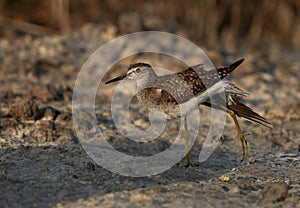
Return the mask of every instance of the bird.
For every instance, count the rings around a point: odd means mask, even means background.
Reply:
[[[182,116],[184,129],[185,151],[185,167],[189,167],[191,164],[189,156],[188,141],[189,136],[186,117],[193,108],[198,107],[202,105],[224,111],[233,119],[242,148],[242,157],[241,161],[244,161],[248,154],[248,143],[245,136],[240,127],[237,116],[262,125],[269,128],[272,126],[271,122],[257,113],[245,104],[241,102],[241,97],[245,97],[249,94],[238,87],[232,82],[227,79],[227,76],[239,66],[244,61],[244,57],[227,66],[223,67],[215,68],[215,70],[205,70],[205,66],[202,64],[191,66],[184,70],[179,72],[164,75],[160,76],[156,74],[152,66],[148,63],[140,62],[130,64],[126,73],[122,75],[104,82],[110,84],[125,79],[132,79],[136,81],[138,91],[136,95],[138,102],[149,108],[150,110],[157,109],[162,110],[170,117],[175,117]],[[225,92],[225,96],[226,102],[215,103],[211,101],[210,96],[220,96],[220,92]],[[180,104],[184,106],[184,112],[181,112]]]

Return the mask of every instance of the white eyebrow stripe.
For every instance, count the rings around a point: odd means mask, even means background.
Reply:
[[[133,73],[136,69],[137,68],[133,68],[127,71],[127,75]]]

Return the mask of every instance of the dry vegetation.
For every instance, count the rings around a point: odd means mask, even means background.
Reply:
[[[279,0],[275,1],[265,0],[255,0],[251,1],[235,0],[192,0],[182,1],[178,0],[172,1],[150,1],[142,0],[133,2],[129,0],[120,1],[118,0],[57,0],[49,1],[21,0],[9,1],[0,1],[0,28],[1,36],[8,36],[12,35],[11,30],[40,35],[51,33],[67,33],[72,29],[76,28],[86,22],[111,23],[118,25],[119,33],[126,33],[141,30],[162,30],[174,32],[183,33],[198,43],[216,49],[223,49],[228,52],[234,52],[238,46],[259,46],[263,45],[282,46],[285,48],[300,49],[300,1],[296,0]],[[124,30],[122,28],[122,23],[126,22],[126,17],[130,18],[130,23],[134,25]]]

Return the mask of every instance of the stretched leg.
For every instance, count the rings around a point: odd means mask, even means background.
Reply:
[[[185,167],[189,167],[190,166],[189,151],[189,134],[187,126],[187,123],[186,116],[184,116],[184,132],[185,148],[186,153],[185,160]]]
[[[238,134],[241,142],[243,152],[242,155],[242,160],[240,161],[243,161],[246,157],[248,153],[248,146],[247,141],[243,133],[242,132],[239,124],[235,113],[231,110],[226,108],[226,112],[233,118]]]

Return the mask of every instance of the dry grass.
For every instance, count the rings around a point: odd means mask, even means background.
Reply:
[[[10,1],[6,0],[0,2],[0,31],[8,27],[13,28],[15,23],[15,29],[39,35],[39,31],[35,32],[35,27],[28,27],[32,24],[37,24],[45,28],[50,32],[56,31],[62,33],[70,32],[70,28],[75,28],[86,22],[113,23],[117,24],[120,17],[123,13],[133,12],[142,19],[156,17],[165,23],[161,29],[168,30],[173,27],[176,32],[182,32],[195,41],[206,46],[219,49],[221,48],[229,52],[235,51],[238,46],[249,46],[253,47],[257,46],[274,45],[283,46],[287,48],[300,49],[300,2],[299,0],[254,0],[250,1],[240,0],[190,0],[182,1],[178,0],[168,1],[163,1],[159,0],[149,1],[144,0],[136,1],[125,0],[121,1],[117,0],[58,0],[52,1],[20,0]],[[45,30],[41,30],[40,35],[45,34]],[[20,26],[20,22],[27,23]],[[14,19],[8,22],[7,18]]]

